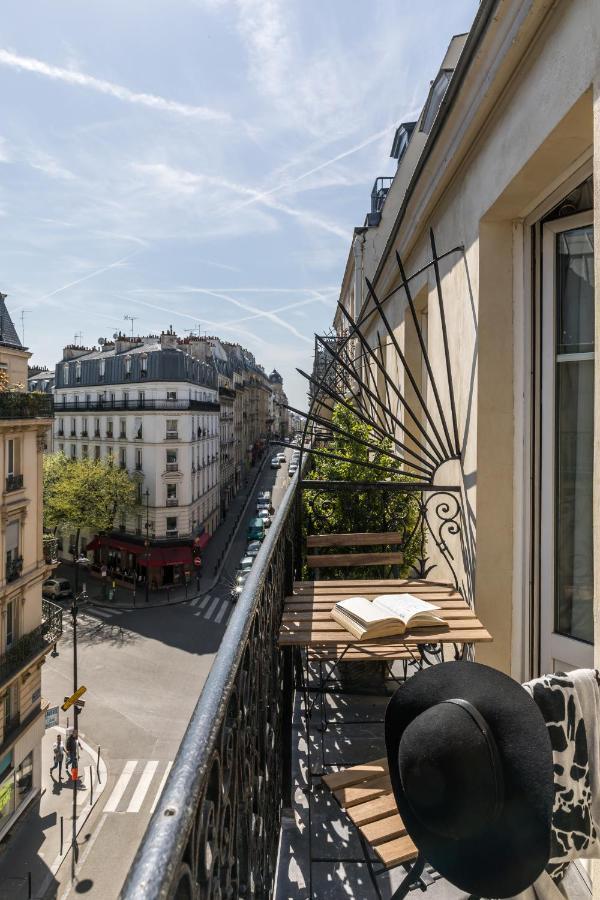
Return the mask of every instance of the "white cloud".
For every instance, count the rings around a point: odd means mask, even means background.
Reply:
[[[70,84],[90,89],[122,101],[174,114],[188,118],[196,118],[201,120],[226,122],[231,119],[227,113],[201,106],[190,105],[145,92],[135,92],[124,86],[77,71],[56,66],[35,58],[23,56],[4,49],[0,49],[0,64],[16,70],[25,71]]]

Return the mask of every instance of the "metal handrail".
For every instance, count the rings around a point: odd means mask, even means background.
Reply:
[[[131,399],[125,400],[109,399],[93,400],[65,401],[58,398],[55,402],[54,408],[58,412],[62,411],[111,410],[140,411],[149,410],[184,411],[188,410],[216,412],[220,411],[220,404],[215,401],[207,401],[192,399],[171,400],[161,399],[147,399],[141,400]],[[0,404],[0,417],[2,416]]]
[[[202,895],[242,896],[253,881],[256,896],[271,896],[273,889],[283,794],[282,767],[285,716],[282,711],[292,692],[283,688],[283,657],[276,644],[285,592],[293,581],[295,512],[298,495],[296,476],[289,486],[235,608],[162,793],[120,895],[123,900],[162,900],[177,896],[197,896],[197,883],[202,883]],[[212,871],[205,872],[206,858],[201,846],[223,842],[212,854]],[[257,810],[251,805],[262,789],[263,807]]]

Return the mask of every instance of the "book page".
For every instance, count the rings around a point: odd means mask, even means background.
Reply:
[[[350,616],[366,626],[373,623],[390,618],[398,618],[398,614],[394,610],[390,610],[384,607],[376,607],[374,603],[365,598],[356,596],[340,601],[335,605],[340,609]]]
[[[427,613],[433,614],[441,608],[418,598],[413,595],[406,593],[407,594],[385,595],[381,595],[375,598],[372,605],[384,612],[394,615],[401,619],[404,623],[408,623],[411,618],[420,614]]]

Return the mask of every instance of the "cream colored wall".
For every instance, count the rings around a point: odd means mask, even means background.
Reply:
[[[524,388],[513,381],[513,303],[525,302],[518,286],[524,278],[513,255],[513,223],[521,219],[589,154],[592,143],[592,115],[590,87],[596,74],[597,58],[591,3],[579,0],[555,6],[541,27],[541,12],[551,9],[549,4],[504,3],[488,39],[489,46],[473,64],[472,87],[462,92],[446,130],[447,139],[438,142],[411,199],[401,232],[382,270],[376,287],[380,297],[399,283],[394,251],[399,250],[408,273],[415,271],[431,257],[427,228],[433,226],[439,253],[463,243],[464,249],[441,264],[459,431],[462,443],[462,476],[467,515],[464,522],[468,561],[474,543],[477,555],[476,609],[494,636],[494,643],[477,649],[477,658],[519,676],[512,659],[512,611],[524,602],[525,586],[513,585],[515,546],[524,544],[521,526],[516,519],[515,491],[521,486],[514,468],[514,395]],[[430,355],[439,386],[446,382],[437,303],[430,279],[429,326]],[[482,114],[489,107],[483,120],[468,125],[477,91]],[[509,17],[520,9],[522,13],[520,31]],[[486,70],[494,65],[496,83],[486,83]],[[525,54],[526,64],[518,63],[517,54]],[[398,310],[404,309],[400,299],[392,301]],[[444,405],[448,410],[448,392],[444,389]],[[509,58],[503,68],[501,53]],[[537,14],[537,23],[528,21]]]

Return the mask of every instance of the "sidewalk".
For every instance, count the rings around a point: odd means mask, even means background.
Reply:
[[[58,768],[52,775],[49,771],[53,761],[53,748],[58,732],[65,736],[65,729],[57,726],[47,729],[42,740],[42,794],[22,816],[0,846],[0,900],[19,900],[27,898],[29,873],[31,878],[31,898],[44,898],[56,883],[55,875],[70,849],[73,836],[73,781],[67,777],[63,763],[62,781],[58,780]],[[80,736],[79,778],[77,789],[77,811],[74,830],[78,835],[106,786],[107,770],[102,759],[97,772],[97,752]]]
[[[224,519],[217,528],[202,554],[203,563],[199,576],[193,574],[188,584],[178,585],[168,588],[149,591],[149,602],[145,603],[145,585],[138,585],[135,591],[116,586],[112,601],[107,598],[107,587],[98,577],[93,577],[83,569],[79,574],[80,590],[85,583],[89,601],[94,605],[106,608],[135,609],[145,609],[166,606],[184,602],[209,593],[217,582],[226,559],[226,554],[241,518],[246,512],[245,508],[248,500],[255,490],[270,456],[266,451],[263,457],[249,472],[247,482],[232,501]],[[69,580],[71,585],[75,585],[74,564],[61,561],[56,574]]]

